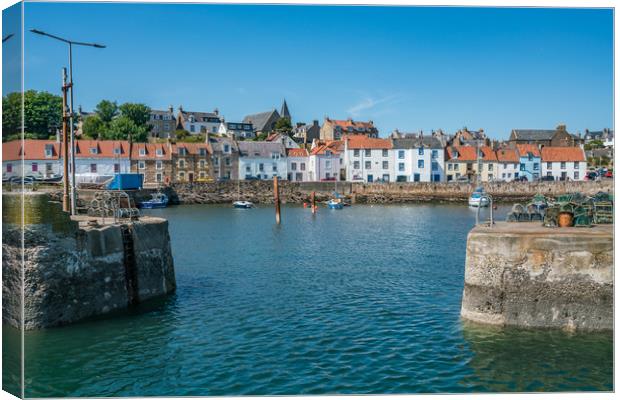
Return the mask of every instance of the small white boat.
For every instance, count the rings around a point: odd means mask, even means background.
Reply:
[[[344,203],[341,198],[337,198],[335,199],[330,199],[327,203],[328,208],[333,209],[341,209],[344,207]]]
[[[489,199],[486,195],[483,188],[482,187],[478,187],[471,195],[468,202],[469,206],[476,207],[485,207],[489,206]]]
[[[248,209],[253,207],[254,205],[252,202],[248,201],[235,201],[233,204],[234,208]]]
[[[151,200],[141,202],[140,205],[141,208],[145,209],[166,208],[168,204],[169,200],[167,196],[164,193],[158,192],[153,194]]]

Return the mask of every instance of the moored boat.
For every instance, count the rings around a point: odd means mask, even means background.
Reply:
[[[345,205],[341,198],[336,198],[334,199],[330,199],[327,203],[328,208],[333,209],[342,209],[344,206]]]
[[[232,204],[234,208],[247,209],[251,208],[255,205],[252,202],[248,201],[236,201]]]
[[[144,209],[148,209],[163,208],[167,207],[169,201],[168,197],[164,193],[158,192],[159,193],[152,194],[152,198],[150,200],[144,201],[140,203],[140,207]]]
[[[489,199],[486,195],[486,193],[482,187],[479,187],[475,189],[475,190],[471,195],[468,202],[469,206],[476,207],[487,207],[489,204]]]

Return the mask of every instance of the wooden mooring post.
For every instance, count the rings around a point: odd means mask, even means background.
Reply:
[[[281,223],[280,199],[279,192],[278,180],[278,176],[274,176],[274,197],[275,203],[276,219],[276,223],[279,224]]]
[[[316,200],[315,191],[312,191],[311,194],[311,208],[312,214],[316,214]]]

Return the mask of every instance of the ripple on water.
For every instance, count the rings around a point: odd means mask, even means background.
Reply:
[[[560,332],[539,332],[471,326],[459,321],[466,233],[473,224],[474,215],[462,206],[419,206],[353,207],[337,212],[320,212],[315,217],[300,207],[284,207],[282,226],[273,230],[273,209],[261,207],[242,214],[220,206],[189,206],[152,211],[169,219],[178,288],[176,294],[157,305],[111,319],[83,323],[57,329],[26,333],[26,396],[227,395],[257,394],[314,394],[598,390],[612,390],[612,335],[570,335]]]

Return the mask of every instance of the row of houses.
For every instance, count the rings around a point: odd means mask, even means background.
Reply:
[[[267,141],[242,141],[207,134],[205,143],[133,143],[124,141],[77,140],[75,151],[77,180],[83,182],[98,182],[117,173],[143,173],[145,184],[162,184],[174,182],[195,182],[219,180],[266,180],[278,175],[279,179],[294,181],[327,181],[344,180],[352,182],[406,182],[505,181],[522,180],[535,181],[547,176],[560,180],[584,180],[587,168],[584,151],[580,147],[548,146],[526,143],[496,149],[486,145],[449,145],[441,135],[411,135],[389,138],[379,138],[363,134],[343,135],[340,140],[314,140],[309,148],[299,147],[286,135],[271,135]],[[45,178],[61,174],[63,155],[59,140],[19,140],[3,143],[3,179],[21,175]]]

